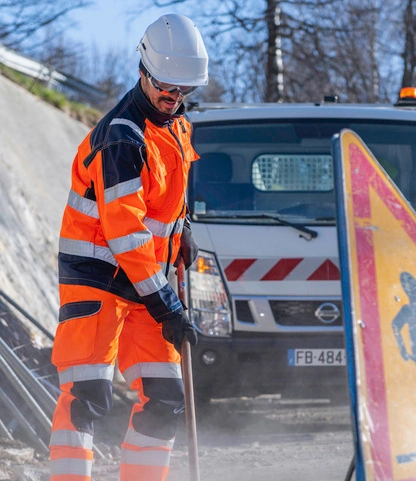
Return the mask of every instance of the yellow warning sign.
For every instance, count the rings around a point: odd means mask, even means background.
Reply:
[[[357,446],[357,479],[360,479],[360,469],[366,481],[416,481],[416,219],[415,212],[359,137],[353,131],[343,130],[334,144],[338,187],[338,207],[341,271],[345,312],[347,345],[351,345],[349,363],[355,367],[350,372],[351,389],[355,395],[355,410]]]

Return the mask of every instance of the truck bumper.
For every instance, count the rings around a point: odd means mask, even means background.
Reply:
[[[335,397],[348,399],[347,378],[347,369],[346,365],[316,366],[290,366],[288,360],[288,349],[341,349],[345,348],[343,333],[337,333],[317,335],[280,335],[275,337],[225,338],[210,338],[200,335],[198,345],[192,349],[193,381],[196,400],[202,401],[214,398],[252,396],[263,394],[279,394],[290,396],[307,398],[313,396],[329,398]]]

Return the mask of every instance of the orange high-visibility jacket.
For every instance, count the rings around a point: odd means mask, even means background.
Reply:
[[[72,183],[67,205],[64,212],[59,245],[59,284],[74,284],[91,286],[114,293],[124,298],[144,304],[154,318],[159,322],[172,317],[183,309],[178,297],[167,281],[168,269],[174,262],[179,249],[180,238],[186,214],[185,193],[190,163],[198,158],[191,143],[191,124],[183,115],[183,107],[172,117],[156,110],[145,97],[139,82],[97,125],[80,145],[72,166]],[[59,314],[65,318],[65,308]]]

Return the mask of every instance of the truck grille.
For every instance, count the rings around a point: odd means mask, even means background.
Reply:
[[[235,304],[237,319],[241,322],[243,322],[253,324],[255,323],[252,313],[250,309],[248,301],[237,300],[236,299]]]
[[[342,301],[314,300],[309,301],[303,300],[271,300],[269,302],[276,324],[284,326],[303,326],[312,327],[317,326],[322,327],[326,325],[332,327],[343,325],[342,305]],[[337,308],[339,311],[339,315],[335,320]]]

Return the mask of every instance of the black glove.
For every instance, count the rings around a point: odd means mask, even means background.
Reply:
[[[183,310],[181,313],[176,315],[174,318],[168,319],[162,322],[162,334],[165,340],[173,344],[176,350],[181,354],[181,346],[184,335],[186,336],[192,346],[196,345],[198,341],[197,333],[193,325]]]
[[[182,233],[180,241],[180,248],[176,259],[174,264],[175,268],[179,266],[181,259],[184,261],[185,269],[188,269],[196,259],[198,254],[198,247],[193,238],[191,230],[189,223],[185,222]]]

